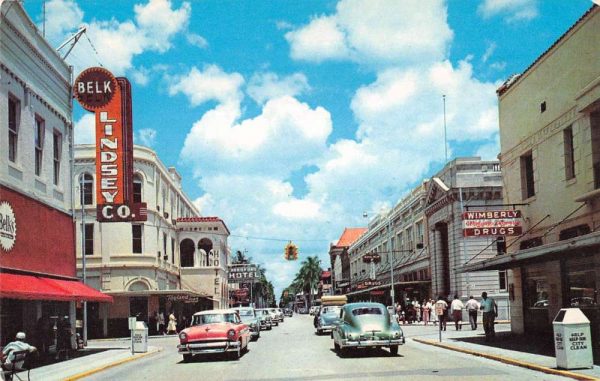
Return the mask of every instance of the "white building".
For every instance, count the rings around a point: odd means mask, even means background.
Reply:
[[[180,248],[186,247],[189,233],[185,230],[189,223],[200,217],[199,212],[181,188],[181,177],[174,167],[166,167],[151,149],[140,146],[134,146],[134,201],[147,203],[148,218],[146,222],[100,223],[96,221],[95,178],[95,145],[76,145],[75,150],[75,169],[73,179],[79,192],[75,204],[77,248],[77,264],[80,275],[83,268],[82,247],[85,251],[87,283],[114,297],[114,304],[107,306],[91,304],[89,308],[90,337],[127,334],[127,317],[135,316],[152,324],[155,313],[161,311],[167,316],[172,310],[177,317],[189,317],[197,311],[226,305],[226,293],[222,292],[221,285],[226,285],[227,243],[228,232],[223,223],[218,231],[211,226],[194,226],[193,235],[208,234],[194,241],[194,248],[203,249],[202,243],[207,239],[214,243],[219,255],[218,264],[195,259],[191,268],[186,248],[182,257]],[[82,246],[81,219],[83,209],[84,217],[85,242]],[[210,280],[197,274],[206,272],[211,274]],[[212,257],[215,251],[206,250]],[[217,281],[220,287],[213,287]],[[212,236],[224,233],[217,238]]]

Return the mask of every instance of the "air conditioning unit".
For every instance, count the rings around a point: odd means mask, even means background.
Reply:
[[[157,212],[158,211],[160,211],[160,207],[158,204],[156,207]]]
[[[163,258],[164,261],[168,261],[168,255],[164,255]]]
[[[423,243],[417,243],[416,246],[417,249],[423,249],[424,246]]]
[[[165,219],[168,219],[169,217],[169,213],[168,212],[164,212],[163,215]]]

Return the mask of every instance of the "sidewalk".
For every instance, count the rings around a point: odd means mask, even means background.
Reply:
[[[53,364],[32,369],[30,373],[30,379],[34,381],[39,380],[49,381],[68,380],[76,380],[102,370],[144,357],[159,352],[162,348],[154,346],[148,346],[148,352],[142,353],[131,354],[131,350],[127,341],[117,339],[109,341],[89,341],[86,350],[90,350],[96,353]]]
[[[461,330],[456,331],[453,324],[448,323],[447,330],[442,332],[442,343],[439,342],[439,331],[437,327],[425,327],[421,325],[402,325],[406,337],[418,343],[432,345],[442,348],[483,357],[512,365],[524,367],[538,371],[582,380],[600,380],[600,366],[595,366],[591,369],[565,370],[557,369],[553,342],[547,338],[538,336],[531,336],[515,335],[510,332],[510,324],[496,324],[496,336],[493,342],[486,342],[481,324],[474,332],[467,323]]]

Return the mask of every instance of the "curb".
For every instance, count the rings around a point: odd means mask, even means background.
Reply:
[[[423,344],[430,345],[467,354],[473,355],[481,357],[511,365],[517,366],[549,374],[572,378],[578,380],[599,380],[598,378],[586,375],[564,370],[555,369],[506,357],[502,356],[478,352],[472,350],[460,348],[459,347],[428,340],[412,338],[413,341]]]
[[[161,352],[163,348],[159,348],[152,352],[141,353],[133,356],[104,365],[84,372],[82,372],[66,378],[62,381],[75,381],[110,368],[115,367],[122,364],[136,360]]]

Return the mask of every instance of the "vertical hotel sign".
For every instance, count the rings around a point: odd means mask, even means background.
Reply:
[[[106,69],[99,67],[93,67],[85,70],[76,78],[74,85],[74,95],[83,108],[95,113],[96,139],[96,183],[97,221],[104,222],[145,221],[147,217],[146,203],[134,203],[133,196],[133,142],[132,121],[131,86],[128,80],[122,77],[116,78]]]

